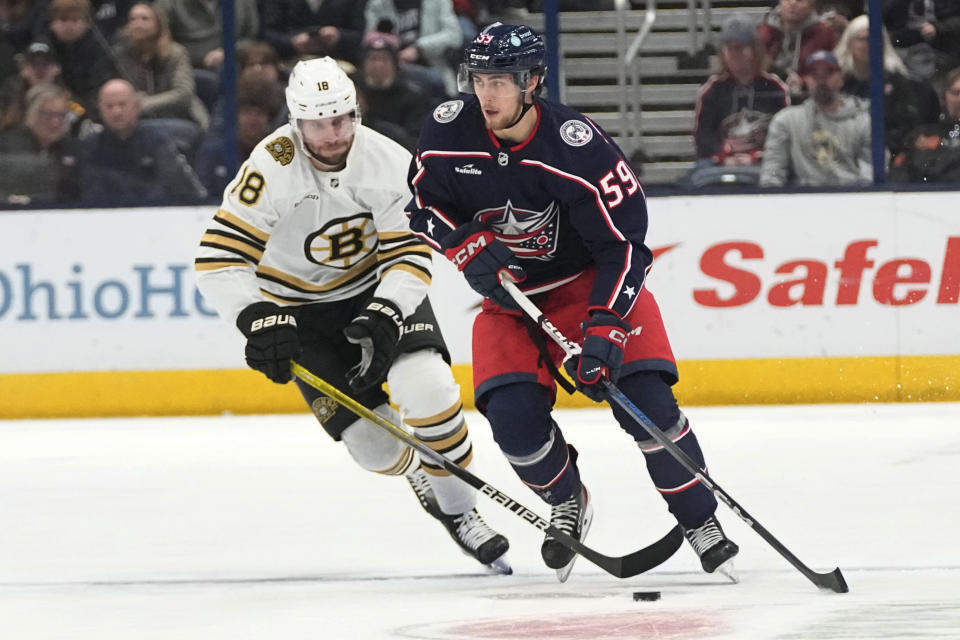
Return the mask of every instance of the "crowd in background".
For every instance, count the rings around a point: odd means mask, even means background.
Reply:
[[[0,203],[29,204],[56,202],[90,204],[216,201],[233,175],[224,151],[227,142],[222,101],[223,33],[220,0],[0,0]],[[463,47],[494,14],[526,4],[499,0],[234,0],[234,35],[237,43],[236,142],[239,160],[245,159],[258,141],[287,120],[284,92],[287,71],[300,58],[331,55],[350,71],[359,90],[364,123],[412,150],[423,118],[435,104],[456,94],[455,67]]]
[[[870,184],[873,180],[873,155],[871,142],[869,21],[863,0],[781,0],[757,23],[744,14],[731,16],[723,26],[718,43],[718,70],[701,89],[696,103],[694,135],[698,161],[686,180],[693,188],[714,184],[758,184],[762,186],[822,186]],[[884,0],[883,7],[882,43],[885,167],[891,182],[910,183],[960,182],[960,2],[948,0]]]
[[[224,152],[227,136],[221,99],[222,30],[220,0],[0,0],[0,203],[142,204],[181,201],[216,201],[233,175]],[[858,184],[871,182],[868,25],[861,0],[779,0],[759,24],[737,14],[724,24],[718,43],[719,68],[699,92],[694,133],[698,160],[687,181],[696,186],[731,180],[760,186]],[[537,9],[540,3],[505,0],[234,0],[234,35],[237,41],[236,150],[241,162],[264,136],[288,120],[283,92],[288,68],[299,58],[328,55],[338,58],[356,81],[364,123],[412,150],[422,120],[436,103],[456,95],[455,68],[464,45],[482,25],[515,9]],[[960,181],[960,3],[947,0],[884,0],[886,143],[891,180],[908,182]],[[584,9],[576,0],[561,2],[561,9]]]

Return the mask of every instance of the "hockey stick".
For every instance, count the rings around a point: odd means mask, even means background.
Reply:
[[[530,524],[553,537],[615,577],[626,578],[646,572],[668,560],[681,546],[683,539],[682,529],[677,526],[661,539],[646,547],[622,557],[606,556],[590,548],[500,491],[482,480],[440,453],[435,451],[397,425],[378,414],[315,375],[296,362],[291,362],[291,369],[295,376],[315,389],[327,395],[358,416],[375,424],[415,449],[429,459]]]
[[[637,422],[688,471],[780,554],[814,584],[821,589],[842,593],[850,591],[838,567],[828,573],[817,573],[808,567],[755,519],[725,491],[691,458],[668,437],[611,381],[605,379],[603,383],[609,400],[616,403]],[[501,284],[523,311],[539,325],[564,351],[568,357],[579,354],[582,348],[562,334],[539,309],[512,281],[501,278]]]

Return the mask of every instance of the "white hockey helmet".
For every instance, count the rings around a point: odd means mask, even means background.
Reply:
[[[298,119],[321,119],[346,114],[355,113],[359,118],[356,90],[354,84],[336,61],[329,57],[298,61],[292,70],[285,93],[287,105],[292,123]]]

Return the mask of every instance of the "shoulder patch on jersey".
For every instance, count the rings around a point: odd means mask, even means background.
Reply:
[[[291,139],[285,136],[280,136],[267,143],[265,147],[272,157],[283,166],[288,165],[292,160],[294,156],[294,145]]]
[[[455,119],[464,106],[463,100],[454,100],[450,101],[446,101],[435,108],[433,115],[434,119],[439,123],[447,123]]]
[[[589,125],[579,120],[574,119],[564,122],[560,129],[560,133],[563,140],[569,145],[575,147],[579,147],[587,144],[593,138],[593,130]]]

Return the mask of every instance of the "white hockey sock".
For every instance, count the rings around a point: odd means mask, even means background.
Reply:
[[[396,359],[388,377],[391,398],[400,408],[406,424],[413,429],[415,436],[437,452],[456,462],[463,468],[468,468],[472,460],[473,452],[468,429],[463,415],[459,389],[448,366],[437,351],[427,350],[404,354]],[[476,491],[425,456],[421,456],[421,462],[429,477],[441,510],[448,514],[460,514],[476,506]]]

